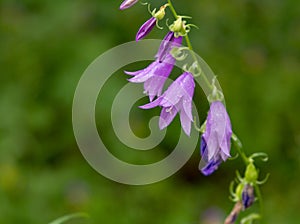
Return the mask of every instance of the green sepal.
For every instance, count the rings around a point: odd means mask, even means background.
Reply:
[[[256,168],[253,163],[254,162],[250,162],[247,166],[246,168],[245,175],[245,181],[248,183],[256,183],[258,176],[258,172]]]

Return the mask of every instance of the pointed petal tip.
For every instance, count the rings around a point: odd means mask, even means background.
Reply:
[[[203,175],[205,176],[209,176],[215,172],[215,170],[204,168],[203,168],[200,170]]]
[[[119,8],[119,10],[123,10],[127,8],[125,7],[124,7],[123,3],[122,3]]]
[[[180,117],[181,125],[183,130],[187,136],[190,136],[191,128],[191,121],[188,116],[187,116],[183,110],[181,110]]]
[[[148,104],[139,106],[137,106],[141,109],[149,109],[151,108],[146,105]]]
[[[203,170],[200,170],[200,171],[204,176],[208,176],[212,174],[213,173],[209,173]]]
[[[137,71],[132,72],[124,70],[124,72],[125,74],[133,76],[136,75]]]
[[[149,95],[149,101],[152,102],[155,96],[153,95]]]
[[[136,3],[139,1],[137,0],[124,0],[120,6],[119,8],[120,10],[124,10],[131,7]]]
[[[138,33],[137,34],[135,40],[137,42],[144,38],[143,36]]]
[[[165,121],[161,121],[160,119],[159,124],[159,129],[161,130],[165,129],[168,125]]]
[[[134,77],[132,78],[127,79],[128,82],[135,83],[140,83],[134,80],[135,77]]]
[[[218,159],[213,159],[208,161],[206,165],[205,163],[205,166],[201,167],[200,171],[206,176],[210,175],[215,172],[218,168],[219,166],[222,162],[221,158],[216,158]]]
[[[140,106],[139,107],[139,108],[144,109],[150,109],[155,107],[159,105],[160,101],[159,97],[158,99],[157,99],[154,101],[144,105]]]

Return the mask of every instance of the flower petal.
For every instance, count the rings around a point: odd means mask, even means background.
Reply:
[[[214,159],[209,161],[206,165],[206,166],[201,169],[201,172],[206,176],[210,175],[216,170],[217,170],[222,161],[218,158],[219,159]]]
[[[135,76],[139,74],[145,70],[146,69],[144,69],[140,70],[131,72],[129,71],[124,71],[124,73],[128,75]]]
[[[206,140],[207,146],[208,160],[212,160],[213,156],[214,157],[220,152],[219,143],[216,132],[214,131],[204,140]]]
[[[180,113],[180,117],[181,125],[185,133],[189,136],[190,136],[191,127],[191,123],[192,121],[187,115],[184,110],[181,109]]]
[[[188,116],[190,120],[193,120],[192,111],[192,101],[187,99],[184,97],[182,100],[182,106],[184,110],[186,115]]]
[[[182,92],[183,92],[182,88],[178,83],[177,78],[168,88],[163,95],[163,99],[160,106],[167,107],[175,106],[179,101],[182,97]]]
[[[180,47],[182,42],[182,36],[176,37],[175,37],[174,33],[170,31],[167,34],[162,41],[158,51],[155,57],[160,61],[163,61],[167,54],[169,54],[169,53],[173,47]]]
[[[150,71],[154,68],[155,68],[158,62],[156,61],[154,61],[145,68],[140,70],[131,72],[129,71],[124,71],[125,74],[134,76],[143,75],[147,74]]]
[[[150,109],[160,105],[160,103],[162,99],[160,96],[159,98],[158,98],[154,101],[144,105],[140,106],[139,107],[139,108],[144,109]]]
[[[176,115],[178,111],[177,110],[175,107],[166,107],[168,108],[163,108],[160,115],[159,124],[159,128],[162,129],[163,129],[169,125],[172,121]]]
[[[136,71],[139,72],[139,73],[134,74],[134,77],[127,80],[134,83],[139,83],[144,82],[154,75],[154,70],[157,66],[158,62],[157,61],[153,61],[155,62],[152,62],[149,66],[142,70]],[[132,72],[131,74],[133,74]]]
[[[185,94],[183,94],[187,97],[185,98],[192,100],[194,93],[195,85],[194,78],[192,74],[188,72],[186,72],[182,74],[183,79],[182,80],[180,83],[180,84],[185,91]]]
[[[173,32],[169,31],[164,38],[161,43],[158,51],[155,57],[160,61],[162,61],[166,53],[170,53],[167,51],[169,46],[175,37]]]
[[[166,80],[166,77],[160,76],[153,76],[144,82],[144,87],[145,91],[149,96],[150,101],[152,101],[153,100],[155,96],[160,96],[162,92],[163,87]]]
[[[203,135],[201,137],[200,149],[200,153],[202,157],[205,157],[205,152],[207,152],[207,144]]]
[[[150,77],[151,79],[151,73],[142,73],[138,75],[137,75],[132,78],[128,79],[129,82],[137,83],[141,83],[147,81]]]

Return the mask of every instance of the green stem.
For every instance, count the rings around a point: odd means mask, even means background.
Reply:
[[[192,54],[192,56],[195,62],[199,64],[199,63],[196,56],[195,51],[194,53],[193,48],[189,37],[187,33],[185,36],[185,39],[188,47]],[[176,20],[177,18],[178,20],[178,15],[171,1],[172,0],[168,0],[168,4],[170,9],[172,13]],[[203,78],[207,85],[211,90],[213,90],[213,86],[210,83],[206,76],[207,75],[203,75]]]
[[[260,211],[261,219],[263,220],[264,207],[263,202],[262,196],[260,190],[260,189],[256,183],[254,186],[256,193],[256,194],[258,198],[260,207]]]
[[[241,157],[246,166],[249,164],[249,160],[247,156],[245,154],[242,149],[242,145],[240,140],[238,139],[237,135],[233,133],[231,138],[232,138],[233,141],[236,149],[238,153]]]
[[[239,154],[242,158],[242,159],[246,166],[248,165],[250,161],[249,160],[247,156],[245,154],[242,149],[242,145],[241,142],[235,134],[233,132],[232,137],[232,139]],[[256,193],[256,194],[258,198],[260,209],[260,213],[262,219],[263,216],[263,201],[261,193],[258,185],[256,183],[254,186]]]
[[[176,20],[178,17],[177,13],[175,9],[176,8],[174,8],[172,3],[171,0],[168,0],[169,7],[171,10]]]
[[[188,33],[185,37],[186,42],[188,47],[192,52],[193,50],[193,48],[190,40],[188,35]],[[195,60],[197,60],[196,58]]]

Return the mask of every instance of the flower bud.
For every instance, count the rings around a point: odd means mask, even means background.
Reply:
[[[254,190],[253,186],[249,184],[246,184],[244,187],[242,194],[242,201],[244,208],[245,209],[251,206],[254,202],[255,201]]]
[[[250,162],[247,167],[245,173],[245,179],[247,183],[254,183],[256,182],[258,177],[258,173],[253,163],[251,162]]]
[[[184,31],[185,33],[184,28],[184,20],[183,22],[182,17],[177,17],[179,18],[175,21],[174,22],[170,27],[170,29],[171,31],[176,33],[180,33]]]
[[[156,21],[157,21],[155,17],[152,17],[149,19],[141,26],[136,35],[136,41],[138,41],[142,39],[151,32],[154,27],[155,27]]]
[[[162,20],[164,18],[165,14],[165,8],[169,5],[166,4],[162,6],[161,6],[158,12],[154,13],[153,16],[154,17],[158,20]]]
[[[123,10],[128,8],[132,6],[139,1],[137,0],[127,0],[123,1],[123,2],[120,6],[120,10]]]

